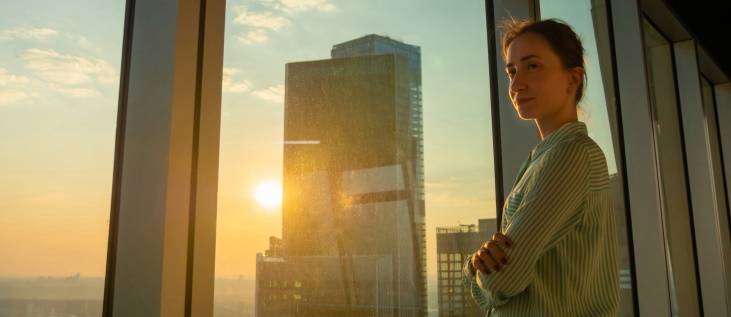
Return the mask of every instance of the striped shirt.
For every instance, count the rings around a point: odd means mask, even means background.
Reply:
[[[513,248],[503,248],[509,262],[501,271],[486,275],[479,271],[476,276],[469,260],[464,267],[464,283],[479,306],[490,316],[615,316],[619,302],[619,284],[616,230],[606,161],[603,152],[587,133],[586,124],[571,121],[552,133],[534,148],[504,206],[500,231],[513,241]]]

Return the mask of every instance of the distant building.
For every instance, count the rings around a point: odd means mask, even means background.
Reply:
[[[18,315],[15,309],[8,307],[0,307],[0,317],[17,317]]]
[[[426,282],[423,165],[423,134],[421,124],[421,78],[419,48],[384,37],[372,35],[334,46],[333,59],[291,63],[286,66],[285,126],[282,240],[273,238],[267,256],[257,254],[257,316],[426,316]]]
[[[389,256],[354,256],[352,271],[357,273],[350,276],[341,275],[343,263],[338,256],[304,256],[280,258],[265,257],[260,252],[257,256],[256,307],[257,316],[394,316],[392,260]]]
[[[466,262],[480,247],[483,243],[491,238],[498,230],[497,219],[479,219],[479,226],[471,225],[463,225],[452,227],[436,227],[437,241],[438,297],[439,317],[454,316],[484,316],[485,314],[474,301],[468,289],[462,285],[462,270]]]
[[[617,237],[618,239],[618,249],[620,273],[620,303],[630,303],[633,301],[631,277],[631,269],[629,255],[629,248],[627,230],[627,225],[625,219],[625,205],[621,182],[617,173],[609,175],[615,216]],[[618,316],[632,316],[634,313],[632,305],[628,305],[620,304]]]

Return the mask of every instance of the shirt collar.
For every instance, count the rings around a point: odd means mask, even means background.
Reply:
[[[575,136],[584,135],[588,135],[586,124],[579,121],[574,121],[565,124],[551,134],[537,145],[531,153],[531,161],[539,156],[559,142],[569,139]]]

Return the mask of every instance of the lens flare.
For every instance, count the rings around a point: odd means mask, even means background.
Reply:
[[[272,181],[266,181],[259,184],[255,189],[254,196],[257,202],[264,208],[271,209],[281,205],[282,201],[282,187],[279,183]]]

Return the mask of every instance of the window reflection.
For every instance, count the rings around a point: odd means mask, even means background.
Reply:
[[[439,1],[427,2],[417,8],[404,3],[361,4],[323,1],[317,4],[296,6],[284,1],[250,1],[229,6],[224,62],[224,85],[217,241],[215,316],[288,316],[305,314],[323,316],[451,316],[471,303],[468,294],[461,292],[461,265],[467,249],[472,253],[495,232],[482,232],[473,239],[443,250],[436,246],[440,230],[495,217],[491,158],[485,11],[482,3],[456,5]],[[254,203],[247,192],[265,179],[282,185],[282,205],[274,208]],[[373,25],[373,16],[388,23]],[[447,257],[437,262],[437,254]]]
[[[610,184],[612,191],[619,251],[620,277],[620,306],[617,316],[634,316],[634,304],[633,300],[630,258],[630,253],[622,179],[616,162],[620,159],[617,118],[613,83],[613,75],[606,3],[602,0],[585,1],[581,0],[553,0],[549,1],[541,1],[541,19],[557,18],[567,22],[581,38],[586,54],[585,62],[587,75],[586,89],[581,108],[584,116],[579,118],[586,123],[591,137],[601,148],[605,155],[610,176]]]

